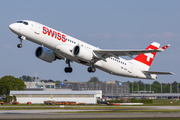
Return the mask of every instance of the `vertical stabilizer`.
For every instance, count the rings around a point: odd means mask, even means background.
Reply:
[[[131,61],[132,63],[137,65],[141,67],[142,67],[143,70],[148,70],[150,67],[152,63],[154,58],[155,58],[156,52],[154,53],[144,53],[139,55],[135,58],[132,60]],[[157,49],[159,48],[160,44],[156,42],[154,42],[146,48],[146,50]]]

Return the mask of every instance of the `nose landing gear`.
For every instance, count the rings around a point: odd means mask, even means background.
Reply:
[[[23,36],[18,36],[18,37],[20,40],[20,44],[17,44],[18,49],[19,48],[22,48],[22,40],[25,40],[27,38]]]

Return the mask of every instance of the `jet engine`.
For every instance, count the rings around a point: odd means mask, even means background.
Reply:
[[[93,57],[93,55],[91,51],[83,47],[76,45],[78,46],[75,46],[72,52],[74,56],[79,58],[81,60],[87,62],[91,61]]]
[[[36,57],[47,62],[51,63],[56,60],[56,57],[53,51],[47,48],[41,46],[37,48],[35,53]]]

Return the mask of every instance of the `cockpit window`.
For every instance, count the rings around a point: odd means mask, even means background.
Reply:
[[[18,21],[15,23],[23,23],[23,21]]]
[[[23,24],[28,25],[28,22],[23,22]]]
[[[18,21],[15,23],[22,23],[26,25],[28,25],[28,22],[22,21]]]

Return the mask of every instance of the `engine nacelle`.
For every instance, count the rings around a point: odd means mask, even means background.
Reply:
[[[92,60],[93,56],[92,52],[91,51],[87,49],[77,45],[77,46],[74,47],[73,52],[72,52],[74,56],[79,58],[80,60],[88,62]]]
[[[56,57],[53,51],[47,48],[41,46],[37,48],[35,53],[36,57],[47,62],[52,63],[54,60],[55,62]]]

